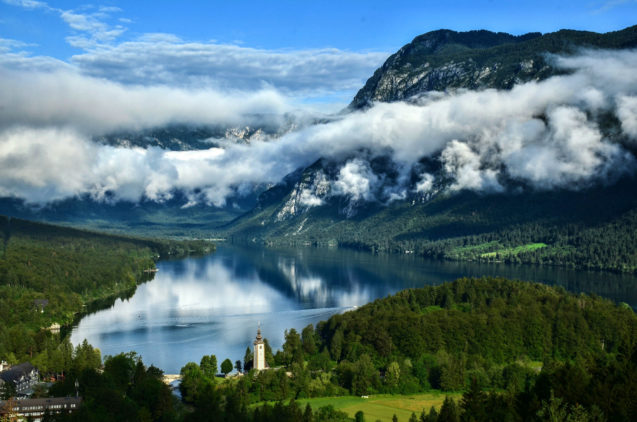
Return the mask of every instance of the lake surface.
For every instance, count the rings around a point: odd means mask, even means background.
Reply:
[[[75,345],[85,339],[101,350],[103,356],[134,350],[140,354],[147,365],[153,364],[168,373],[176,373],[189,361],[199,362],[203,354],[216,354],[219,363],[226,358],[243,361],[246,348],[252,346],[258,324],[274,350],[281,346],[285,329],[294,328],[300,331],[303,327],[406,288],[440,284],[464,276],[498,276],[560,285],[571,291],[593,293],[637,306],[637,276],[533,266],[447,262],[428,260],[412,256],[386,255],[379,256],[348,250],[306,247],[278,249],[221,244],[215,254],[199,258],[158,262],[159,271],[153,280],[138,287],[134,295],[128,300],[117,300],[112,307],[84,317],[72,331],[72,341]]]

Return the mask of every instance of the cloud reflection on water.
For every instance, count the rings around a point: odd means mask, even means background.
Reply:
[[[251,346],[258,322],[274,349],[281,347],[285,329],[294,328],[300,331],[305,326],[328,318],[335,313],[359,306],[402,289],[450,281],[463,276],[501,276],[514,279],[531,280],[560,285],[574,292],[591,292],[633,305],[637,304],[637,279],[634,275],[601,273],[550,267],[430,261],[411,256],[378,256],[352,251],[308,248],[294,249],[250,248],[223,244],[216,253],[201,258],[159,262],[155,279],[138,287],[136,293],[128,300],[119,300],[110,308],[85,317],[72,332],[72,343],[79,343],[85,338],[105,355],[136,350],[148,365],[152,363],[170,373],[176,373],[188,361],[199,361],[204,354],[216,354],[220,361],[226,358],[233,360],[242,359],[246,348]]]
[[[158,272],[154,280],[140,286],[130,299],[117,301],[111,308],[85,317],[73,331],[72,340],[76,344],[85,338],[101,349],[103,354],[113,354],[134,349],[142,355],[147,363],[154,363],[169,372],[176,372],[186,362],[199,359],[204,354],[216,353],[221,360],[228,356],[233,360],[240,359],[254,337],[257,324],[261,322],[264,332],[275,348],[281,345],[285,329],[294,327],[299,330],[308,324],[322,320],[337,312],[369,302],[373,297],[372,291],[354,281],[357,277],[339,275],[333,283],[308,268],[298,256],[280,256],[277,265],[267,265],[270,257],[248,259],[224,250],[204,258],[160,263]]]

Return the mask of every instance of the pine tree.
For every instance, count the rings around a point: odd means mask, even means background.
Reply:
[[[302,421],[305,422],[313,422],[314,418],[313,415],[312,408],[309,403],[307,403],[305,408]]]
[[[470,388],[463,395],[460,404],[461,409],[463,410],[462,415],[462,421],[472,422],[487,420],[485,409],[486,395],[481,389],[475,377],[472,380]]]
[[[455,402],[451,397],[447,396],[444,401],[439,414],[438,418],[438,422],[459,422],[459,414],[457,406]]]

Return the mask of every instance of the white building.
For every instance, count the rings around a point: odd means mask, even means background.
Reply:
[[[0,401],[0,420],[15,420],[22,421],[27,420],[35,422],[40,422],[44,419],[44,415],[46,411],[53,415],[62,413],[73,412],[79,408],[83,398],[75,397],[59,397],[55,398],[47,398],[25,399],[4,401]]]
[[[260,327],[258,327],[256,339],[253,344],[254,344],[253,359],[253,368],[257,370],[263,370],[268,368],[265,358],[265,345],[261,334]]]
[[[3,380],[5,384],[10,383],[14,385],[15,390],[18,395],[26,395],[33,386],[39,382],[39,372],[35,367],[28,362],[11,367],[11,368],[0,373],[0,379]]]

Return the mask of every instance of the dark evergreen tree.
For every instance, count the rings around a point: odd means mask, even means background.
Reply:
[[[459,422],[460,420],[458,409],[456,404],[452,397],[447,396],[444,401],[438,416],[438,422]]]
[[[477,422],[489,420],[485,407],[486,407],[486,399],[487,397],[480,387],[476,378],[473,378],[469,389],[464,393],[460,402],[460,407],[462,410],[462,415],[461,420],[468,422]]]

